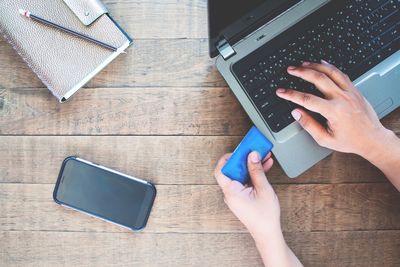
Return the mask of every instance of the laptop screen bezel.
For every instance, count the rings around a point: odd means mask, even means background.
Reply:
[[[230,24],[221,31],[219,32],[217,36],[211,36],[211,24],[212,20],[211,16],[210,5],[209,3],[212,1],[219,1],[217,0],[208,0],[208,22],[209,44],[209,54],[211,58],[216,57],[218,53],[217,45],[223,38],[233,45],[240,40],[269,21],[275,18],[286,11],[290,8],[305,0],[288,0],[284,1],[280,0],[272,0],[261,5],[247,13],[242,17],[238,17],[236,21]],[[271,9],[271,4],[273,5]],[[226,11],[229,12],[229,9]]]

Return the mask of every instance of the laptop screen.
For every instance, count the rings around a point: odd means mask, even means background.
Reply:
[[[301,1],[299,0],[209,0],[208,3],[210,50],[210,55],[213,57],[217,55],[217,51],[216,46],[222,37],[229,41],[235,42],[258,27],[260,27],[259,23],[264,23],[280,14],[290,7]]]

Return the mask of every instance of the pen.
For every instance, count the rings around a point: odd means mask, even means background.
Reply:
[[[72,35],[78,37],[87,41],[103,47],[107,49],[111,50],[115,52],[119,49],[115,47],[95,39],[83,34],[54,23],[47,20],[39,17],[35,15],[31,14],[32,13],[26,10],[20,9],[19,8],[19,12],[21,15],[48,26],[57,29],[61,31]]]

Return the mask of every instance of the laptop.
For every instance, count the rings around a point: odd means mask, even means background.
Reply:
[[[380,119],[397,108],[400,104],[400,0],[352,0],[346,1],[306,0],[208,0],[209,28],[209,51],[211,58],[216,57],[216,66],[239,101],[255,125],[274,145],[273,154],[287,175],[293,179],[333,152],[318,145],[306,131],[292,118],[291,112],[297,105],[277,97],[275,92],[278,87],[289,88],[320,95],[319,91],[311,84],[287,74],[286,70],[289,65],[299,65],[305,61],[318,62],[323,59],[335,65],[348,75],[374,108]],[[323,123],[325,119],[320,114],[313,114],[315,118]]]

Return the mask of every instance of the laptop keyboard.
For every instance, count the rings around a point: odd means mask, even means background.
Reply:
[[[318,11],[308,17],[235,64],[233,70],[251,100],[273,132],[279,132],[294,121],[291,115],[291,111],[298,106],[293,103],[282,99],[276,96],[275,92],[278,87],[289,88],[323,97],[322,95],[313,85],[301,79],[288,75],[286,70],[289,65],[298,65],[305,61],[318,62],[323,59],[335,65],[354,80],[386,58],[400,49],[400,0],[353,0],[351,1],[336,1],[321,8],[323,12]],[[325,120],[321,115],[313,113],[313,116],[323,124]]]

